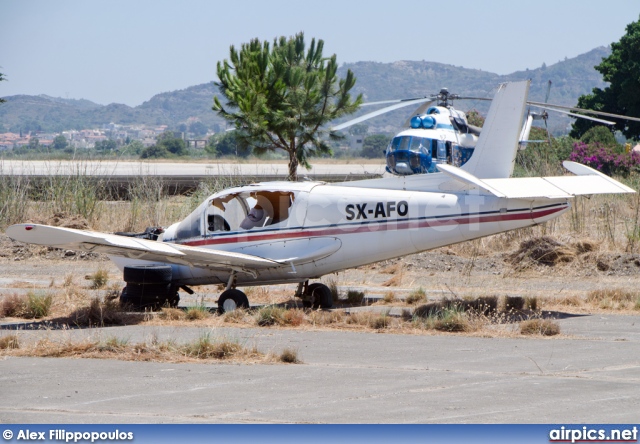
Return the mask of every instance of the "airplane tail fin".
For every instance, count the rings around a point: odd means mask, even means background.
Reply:
[[[529,91],[530,80],[501,84],[493,100],[473,154],[467,163],[460,168],[479,179],[490,178],[508,178],[512,174]]]

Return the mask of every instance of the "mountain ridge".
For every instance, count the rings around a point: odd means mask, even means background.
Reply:
[[[600,63],[602,58],[610,54],[610,48],[600,47],[573,58],[558,62],[552,65],[501,75],[481,70],[428,61],[364,62],[345,63],[339,68],[338,75],[343,78],[347,69],[352,69],[357,79],[353,94],[362,93],[366,101],[372,101],[411,97],[421,97],[438,92],[444,86],[452,93],[481,97],[491,97],[498,84],[508,81],[531,79],[530,99],[537,101],[544,101],[548,79],[554,82],[549,102],[564,105],[576,105],[578,96],[590,93],[593,87],[605,87],[601,75],[592,67]],[[95,128],[109,123],[126,124],[166,125],[174,128],[190,119],[197,119],[211,129],[219,131],[226,123],[211,110],[214,94],[218,93],[213,81],[176,91],[159,93],[135,107],[115,103],[100,105],[85,99],[65,99],[41,95],[37,96],[19,95],[4,97],[7,101],[0,106],[0,131],[40,130],[56,132],[69,129]],[[374,132],[394,132],[400,127],[413,110],[397,110],[367,123]],[[555,133],[564,131],[570,120],[565,117],[557,117],[550,126]],[[484,114],[488,108],[488,103],[476,101],[458,107],[463,110],[476,109]]]

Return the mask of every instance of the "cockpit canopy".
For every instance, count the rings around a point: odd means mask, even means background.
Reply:
[[[290,191],[249,190],[215,196],[204,202],[177,226],[175,234],[176,240],[220,234],[226,232],[239,232],[285,224],[290,215],[290,209],[295,200],[297,191]]]

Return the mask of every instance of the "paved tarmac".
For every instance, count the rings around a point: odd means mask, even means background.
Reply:
[[[330,331],[224,328],[211,332],[238,339],[265,352],[294,346],[304,363],[295,365],[179,364],[82,359],[40,358],[6,358],[0,361],[0,422],[5,423],[452,423],[637,423],[640,417],[640,316],[596,315],[560,319],[563,338],[488,338],[453,335],[408,335]],[[186,341],[209,332],[201,328],[134,326],[96,329],[93,334],[124,338],[134,342],[152,338]],[[87,330],[20,333],[48,335],[53,339],[87,335]]]
[[[257,162],[231,163],[214,161],[196,163],[176,162],[110,161],[112,160],[96,161],[83,160],[79,161],[61,161],[57,160],[37,161],[4,160],[0,161],[0,172],[5,175],[18,175],[39,176],[62,175],[115,176],[135,177],[140,175],[169,177],[174,176],[222,176],[239,175],[251,177],[270,176],[279,176],[285,179],[288,173],[288,166],[286,162],[273,163]],[[384,161],[382,160],[373,164],[346,163],[342,164],[330,163],[312,163],[310,171],[300,166],[297,171],[301,177],[323,175],[347,176],[351,174],[362,175],[380,175],[384,173]]]

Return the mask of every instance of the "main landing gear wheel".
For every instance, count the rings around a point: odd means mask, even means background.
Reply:
[[[230,289],[223,292],[220,296],[218,300],[218,307],[219,313],[223,313],[233,311],[239,308],[247,309],[250,307],[248,299],[246,295],[242,291],[235,289]]]
[[[172,267],[167,265],[144,265],[140,266],[124,266],[123,279],[127,284],[120,297],[120,304],[135,310],[157,310],[164,306],[177,307],[179,301],[179,297],[176,286],[172,284]]]
[[[315,283],[308,286],[306,293],[309,296],[311,296],[311,308],[320,308],[327,309],[332,308],[333,304],[333,295],[330,289],[325,285],[321,283]],[[309,307],[308,306],[309,302],[305,301],[305,306]]]

